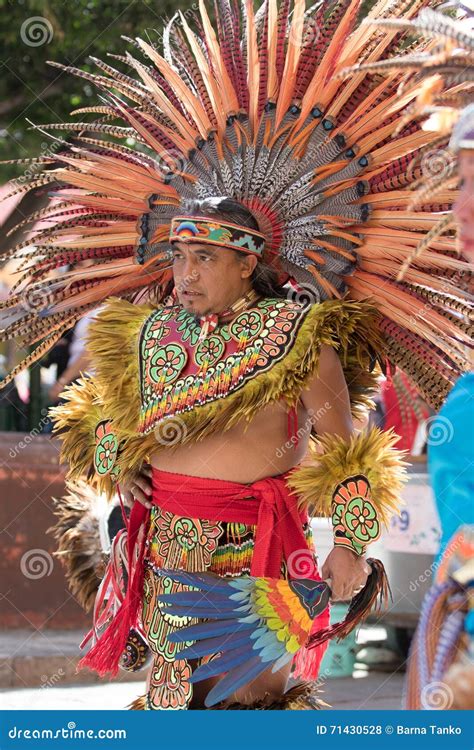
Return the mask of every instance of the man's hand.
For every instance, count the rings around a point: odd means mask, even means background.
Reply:
[[[132,509],[135,499],[148,508],[152,508],[152,504],[149,499],[152,493],[152,482],[151,484],[152,467],[148,464],[144,464],[139,474],[133,479],[126,482],[119,482],[120,490],[124,504]]]
[[[331,578],[332,601],[350,601],[364,586],[371,569],[364,557],[358,556],[350,550],[342,547],[336,546],[331,551],[322,567],[321,574],[323,579]]]

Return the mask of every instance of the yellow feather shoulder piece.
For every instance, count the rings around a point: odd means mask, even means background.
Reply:
[[[110,298],[89,326],[86,345],[91,356],[96,378],[101,385],[104,410],[124,436],[135,436],[137,432],[140,404],[139,377],[139,343],[141,328],[149,316],[156,310],[156,306],[134,304],[120,298]]]
[[[101,392],[98,382],[90,377],[82,377],[75,383],[65,388],[61,395],[64,400],[60,405],[49,408],[49,414],[53,421],[53,434],[59,437],[61,441],[60,461],[68,464],[68,479],[77,480],[84,478],[94,480],[99,491],[104,491],[109,498],[114,494],[114,481],[110,474],[98,475],[94,468],[94,456],[96,448],[96,429],[99,423],[106,418],[103,407]]]
[[[337,485],[348,477],[361,474],[367,477],[371,487],[372,501],[377,510],[378,518],[386,526],[392,515],[397,512],[401,504],[400,495],[404,480],[406,464],[403,459],[406,453],[393,447],[399,437],[391,431],[384,432],[374,426],[368,430],[354,435],[347,441],[336,435],[322,435],[315,446],[310,446],[311,457],[292,471],[288,480],[288,485],[300,498],[299,505],[307,507],[310,515],[327,517],[331,516],[331,505],[334,491]]]

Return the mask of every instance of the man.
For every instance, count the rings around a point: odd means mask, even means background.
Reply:
[[[280,455],[279,449],[288,441],[287,428],[287,410],[282,402],[272,403],[263,409],[246,425],[239,424],[224,433],[209,436],[193,446],[192,450],[178,444],[172,452],[159,450],[150,455],[151,466],[164,471],[220,479],[249,484],[266,477],[282,474],[297,465],[305,457],[311,432],[337,434],[347,440],[353,432],[348,392],[339,358],[332,347],[322,346],[318,374],[311,379],[309,387],[302,391],[298,411],[298,423],[303,426],[298,444]],[[242,256],[233,250],[201,244],[176,242],[173,246],[173,272],[179,303],[193,315],[200,317],[210,313],[220,313],[252,290],[251,277],[258,274],[258,262],[256,256],[250,254]],[[334,547],[322,570],[323,578],[330,578],[334,600],[349,600],[363,587],[370,569],[364,559],[347,548]],[[274,675],[265,673],[252,684],[250,700],[262,699],[267,692],[274,700],[284,693],[290,666]],[[149,471],[134,479],[129,487],[123,487],[127,501],[132,503],[134,498],[152,509],[149,497],[153,492]],[[248,688],[243,688],[233,696],[233,701],[244,703],[250,698]],[[209,685],[203,685],[202,690],[209,689]]]
[[[344,454],[352,444],[351,402],[339,356],[350,357],[350,347],[338,356],[337,322],[348,314],[366,323],[363,343],[357,336],[353,341],[368,363],[370,342],[377,342],[368,332],[373,313],[348,302],[312,305],[291,301],[292,292],[278,285],[274,273],[260,262],[257,253],[206,241],[205,227],[244,230],[257,237],[256,223],[250,211],[229,199],[185,203],[187,214],[174,220],[170,236],[175,297],[168,306],[133,306],[126,302],[111,301],[90,325],[88,348],[96,377],[66,392],[67,404],[53,410],[73,470],[90,455],[89,436],[81,437],[85,416],[96,422],[94,462],[102,481],[117,471],[118,485],[127,504],[137,500],[152,513],[139,519],[134,532],[146,531],[146,542],[128,590],[143,598],[138,619],[154,657],[146,699],[146,707],[199,707],[215,680],[207,680],[193,691],[189,682],[192,666],[165,639],[178,625],[159,610],[159,595],[183,589],[159,576],[160,569],[184,566],[189,571],[209,570],[220,575],[298,575],[298,556],[312,563],[306,577],[319,580],[307,513],[299,508],[304,496],[304,470],[288,478],[307,453],[311,433],[337,441],[343,446],[337,479],[345,480]],[[344,530],[335,520],[335,546],[321,572],[331,581],[333,599],[351,599],[363,589],[370,569],[364,558],[365,544]],[[292,664],[273,673],[269,669],[256,680],[231,695],[228,701],[242,705],[273,702],[283,696]],[[374,456],[387,463],[387,477],[374,484],[381,521],[384,514],[385,483],[398,487],[396,475],[390,468],[390,438],[379,435],[377,448],[370,448],[350,465],[354,474],[362,474]],[[293,676],[315,677],[324,647],[295,657]],[[227,502],[204,502],[207,494],[217,495],[225,482],[255,503],[238,506],[239,497],[226,495]],[[103,672],[109,669],[96,655],[101,639],[82,663]],[[185,230],[194,223],[203,233],[203,240],[195,243]],[[235,376],[227,379],[227,390],[222,389],[225,363],[231,362]],[[329,626],[327,609],[314,624],[320,631]],[[380,535],[379,523],[374,520],[366,538],[366,542]],[[118,642],[112,635],[109,647],[101,646],[107,662]],[[317,337],[308,334],[317,319],[320,323]],[[122,636],[134,622],[131,617],[122,626]],[[300,426],[289,430],[289,414]],[[117,343],[124,361],[114,359]],[[297,490],[301,481],[300,496],[290,495],[291,487]],[[128,547],[129,559],[135,559],[135,548]],[[316,474],[309,495],[318,489]],[[291,413],[289,399],[299,405]],[[331,461],[332,449],[328,445],[326,458]],[[214,382],[205,381],[215,371]],[[137,424],[136,406],[142,414]],[[216,381],[220,398],[216,401]]]

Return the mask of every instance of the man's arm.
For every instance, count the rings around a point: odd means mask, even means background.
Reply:
[[[345,440],[349,440],[353,431],[349,394],[339,357],[332,347],[323,344],[321,348],[318,372],[301,395],[301,399],[308,412],[315,432],[320,435],[326,434],[339,436]],[[325,580],[331,578],[332,600],[351,600],[355,591],[365,584],[370,568],[363,556],[359,556],[347,547],[335,546],[328,556],[320,572]]]
[[[314,431],[321,435],[325,433],[339,435],[345,439],[349,439],[353,431],[349,394],[339,357],[332,347],[323,344],[321,348],[318,372],[310,382],[308,388],[302,391],[301,399],[309,414],[309,418],[313,425]]]

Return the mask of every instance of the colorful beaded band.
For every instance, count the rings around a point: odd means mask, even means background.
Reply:
[[[203,217],[195,217],[177,216],[172,219],[169,242],[197,242],[205,244],[218,245],[256,255],[260,257],[263,253],[265,242],[265,238],[263,234],[243,226]]]
[[[362,475],[358,475],[347,478],[337,486],[334,492],[332,502],[332,519],[334,534],[334,545],[347,547],[359,555],[364,554],[366,545],[379,538],[381,531],[380,524],[377,517],[377,510],[371,498],[371,490],[370,485],[366,477]]]

